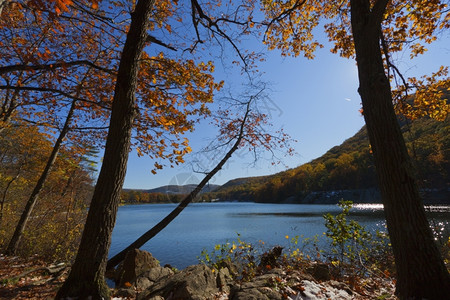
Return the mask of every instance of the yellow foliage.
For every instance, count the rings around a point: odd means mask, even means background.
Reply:
[[[184,163],[183,156],[191,151],[188,139],[180,137],[187,131],[193,131],[196,119],[209,115],[210,111],[206,105],[212,102],[214,93],[222,87],[223,83],[216,83],[212,74],[214,67],[212,61],[196,63],[192,60],[176,60],[167,58],[162,52],[155,56],[150,56],[144,53],[139,74],[140,80],[137,87],[140,111],[135,120],[136,133],[134,146],[136,147],[139,156],[148,155],[155,158],[168,160],[170,164]],[[162,168],[163,164],[158,164],[152,173]]]
[[[86,214],[86,209],[92,188],[92,180],[89,173],[81,163],[82,159],[77,152],[72,152],[67,149],[63,149],[49,176],[24,233],[18,251],[18,255],[27,256],[37,254],[50,261],[59,260],[69,261],[76,252]],[[27,200],[47,160],[52,145],[47,136],[39,132],[36,127],[30,127],[22,125],[22,126],[9,128],[0,133],[0,152],[8,154],[2,157],[0,163],[0,193],[3,204],[2,217],[0,221],[0,245],[6,247],[10,239]]]
[[[442,67],[430,76],[423,76],[419,79],[413,77],[408,79],[408,86],[401,85],[395,90],[393,92],[396,111],[413,120],[422,117],[427,116],[436,120],[441,121],[446,120],[450,111],[449,97],[450,95],[450,77],[448,77],[448,67]],[[413,102],[408,95],[408,89],[412,89],[414,93],[414,97]]]

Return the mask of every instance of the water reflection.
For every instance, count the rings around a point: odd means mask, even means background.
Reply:
[[[432,205],[424,207],[426,212],[429,223],[434,236],[435,240],[441,243],[445,243],[450,235],[450,219],[449,221],[450,206],[440,205]],[[354,217],[362,216],[365,218],[370,218],[371,216],[366,212],[370,211],[374,213],[372,216],[373,218],[377,218],[384,217],[383,214],[384,210],[382,204],[354,204],[354,210],[350,212],[350,215]],[[386,227],[386,221],[381,221],[376,224],[376,227]]]
[[[383,204],[371,203],[366,203],[362,204],[355,204],[354,203],[353,208],[361,210],[370,210],[374,211],[383,210]]]

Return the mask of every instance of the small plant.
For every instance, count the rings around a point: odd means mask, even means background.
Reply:
[[[256,269],[258,265],[258,262],[262,252],[259,248],[257,249],[250,243],[241,240],[239,233],[236,241],[228,242],[221,244],[217,244],[211,252],[205,249],[202,250],[200,257],[197,257],[200,262],[218,270],[222,268],[228,268],[230,272],[233,276],[245,281],[254,277],[256,273]]]
[[[297,260],[301,261],[304,257],[303,258],[303,253],[300,249],[298,245],[299,236],[297,235],[293,237],[290,238],[290,237],[286,235],[286,238],[289,242],[287,249],[287,253],[286,253],[283,255],[285,259],[293,260]]]
[[[379,232],[376,233],[375,237],[356,221],[347,219],[349,212],[353,204],[351,201],[347,201],[341,200],[338,205],[342,208],[342,212],[335,216],[329,213],[323,216],[325,220],[325,225],[327,229],[325,236],[331,240],[331,253],[330,260],[331,264],[335,269],[335,275],[340,276],[347,275],[351,278],[355,278],[360,276],[367,275],[365,273],[383,269],[381,273],[386,274],[385,269],[388,266],[382,266],[383,260],[377,261],[381,257],[385,257],[390,250],[388,248],[387,236]]]
[[[285,250],[283,256],[284,261],[286,265],[295,265],[296,263],[300,263],[306,260],[317,259],[321,258],[323,250],[318,248],[319,237],[316,235],[310,238],[304,238],[302,234],[301,236],[297,235],[293,237],[285,236],[289,244],[284,248]]]

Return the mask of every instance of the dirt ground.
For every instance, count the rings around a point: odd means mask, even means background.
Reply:
[[[46,264],[37,257],[33,257],[25,259],[17,257],[9,257],[0,255],[0,299],[53,299],[59,287],[65,279],[68,270],[62,265],[59,266]]]

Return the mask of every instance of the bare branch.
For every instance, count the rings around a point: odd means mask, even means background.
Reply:
[[[197,0],[191,0],[191,6],[192,12],[191,10],[193,24],[196,32],[197,38],[198,39],[191,50],[192,52],[198,43],[203,43],[200,37],[198,29],[198,23],[203,25],[214,33],[217,34],[228,41],[235,50],[242,62],[243,62],[246,70],[248,66],[247,58],[242,54],[240,50],[236,44],[229,35],[224,32],[218,25],[218,20],[222,22],[226,22],[243,25],[247,23],[238,22],[235,20],[230,20],[225,18],[221,18],[217,20],[213,21],[209,16],[204,13],[200,5]],[[205,20],[207,24],[202,24],[199,20]],[[197,20],[196,15],[199,15]]]
[[[289,16],[292,12],[302,6],[306,1],[307,0],[303,0],[301,1],[296,1],[292,7],[282,12],[277,16],[270,20],[270,22],[262,25],[266,25],[266,29],[264,35],[264,41],[267,34],[273,24],[278,22]]]
[[[58,62],[49,64],[37,65],[20,64],[0,67],[0,75],[3,74],[16,71],[25,71],[48,70],[54,70],[58,68],[64,67],[73,66],[85,65],[104,72],[108,73],[108,74],[116,76],[116,71],[114,70],[105,68],[97,65],[87,60],[77,60],[79,61],[65,62]]]
[[[76,131],[93,130],[105,130],[109,128],[109,126],[98,127],[92,126],[94,127],[71,127],[71,131]]]
[[[93,104],[107,110],[111,110],[111,107],[106,106],[99,102],[97,102],[74,96],[70,94],[54,88],[35,87],[25,86],[7,86],[1,85],[0,89],[5,89],[20,90],[29,91],[48,92],[55,93],[70,99]]]
[[[380,38],[384,55],[385,56],[386,62],[388,69],[388,75],[389,77],[389,72],[391,67],[393,69],[395,74],[399,75],[401,79],[404,86],[405,86],[406,98],[408,95],[407,91],[408,89],[408,85],[406,80],[403,75],[395,65],[391,62],[389,54],[389,49],[384,37],[383,33],[381,33],[380,36]]]
[[[148,34],[147,37],[147,42],[149,42],[154,43],[169,49],[175,51],[177,51],[177,49],[161,41],[153,36]]]

